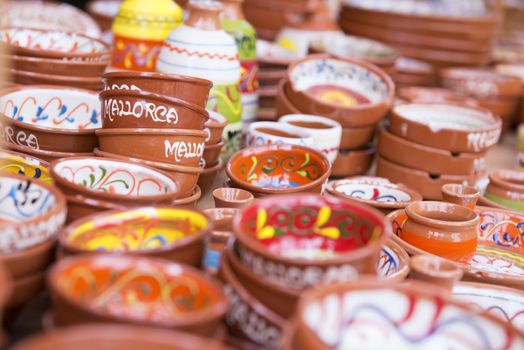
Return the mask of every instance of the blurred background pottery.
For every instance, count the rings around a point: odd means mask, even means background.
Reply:
[[[222,188],[218,188],[213,191],[213,196],[216,208],[241,208],[245,206],[249,205],[254,201],[254,196],[249,192],[245,190],[237,188],[231,188],[226,187]]]
[[[496,170],[489,174],[489,183],[484,194],[484,197],[507,208],[515,209],[520,211],[524,211],[524,173],[516,170]]]
[[[262,122],[255,122],[250,124],[246,136],[246,146],[278,145],[285,144],[306,146],[309,147],[314,147],[314,139],[312,135],[309,131],[301,129],[293,125],[291,125],[274,122],[260,121]]]
[[[224,163],[219,159],[217,163],[208,167],[204,168],[199,178],[198,179],[198,183],[203,193],[207,193],[211,190],[215,180],[224,167]]]
[[[370,169],[373,161],[374,151],[373,146],[361,149],[353,150],[340,150],[332,166],[332,176],[335,178],[340,178],[357,175],[364,174]]]
[[[426,255],[417,255],[410,258],[410,278],[416,280],[433,284],[437,286],[445,289],[452,292],[454,284],[462,278],[463,272],[459,266],[447,260],[444,260],[434,256]]]
[[[114,19],[117,15],[123,0],[90,0],[86,6],[86,10],[89,14],[96,22],[104,33],[111,30]]]
[[[443,201],[452,203],[464,206],[470,209],[474,209],[478,200],[480,196],[480,192],[477,187],[457,184],[446,184],[441,189]]]
[[[52,178],[49,173],[49,163],[35,157],[22,153],[6,150],[2,150],[0,153],[0,170],[5,172],[22,175],[26,176],[26,177],[39,179],[47,183],[52,184],[53,182]]]

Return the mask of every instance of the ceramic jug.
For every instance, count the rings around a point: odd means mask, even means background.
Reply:
[[[124,0],[113,23],[113,50],[111,62],[109,70],[122,70],[145,71],[152,72],[156,71],[156,61],[161,47],[164,41],[172,30],[182,23],[182,9],[172,0],[148,0],[146,7],[144,1],[138,0]]]

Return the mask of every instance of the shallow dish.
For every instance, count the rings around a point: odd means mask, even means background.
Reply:
[[[440,80],[443,87],[453,90],[465,95],[477,96],[482,99],[492,97],[510,97],[522,95],[523,89],[522,83],[520,79],[516,77],[508,75],[504,75],[490,70],[478,68],[446,68],[439,71]]]
[[[38,158],[22,153],[5,150],[0,150],[0,170],[5,172],[23,175],[27,177],[38,179],[50,184],[54,183],[49,173],[49,163]]]

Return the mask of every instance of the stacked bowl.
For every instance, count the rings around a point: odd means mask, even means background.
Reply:
[[[410,103],[395,106],[392,110],[389,128],[383,128],[380,132],[378,151],[380,156],[378,160],[376,174],[397,183],[403,183],[420,192],[425,199],[441,199],[441,187],[448,183],[464,183],[474,185],[485,176],[485,159],[487,150],[498,142],[502,125],[501,119],[485,109],[460,105],[433,103]]]
[[[405,57],[399,57],[396,61],[395,67],[396,69],[394,82],[398,88],[402,87],[419,86],[432,86],[436,85],[436,73],[434,67],[430,64],[424,61],[414,59]]]
[[[5,27],[0,30],[0,39],[5,53],[11,54],[7,58],[11,64],[11,68],[6,72],[10,82],[23,85],[34,84],[39,84],[69,86],[91,90],[101,90],[102,86],[101,77],[108,63],[110,51],[109,45],[98,39],[87,36],[83,34],[58,30],[48,30],[17,27]]]
[[[205,166],[198,180],[198,185],[201,189],[203,193],[207,193],[211,189],[218,174],[223,170],[224,166],[220,157],[222,149],[224,146],[225,142],[222,138],[222,132],[227,123],[227,119],[222,115],[214,111],[208,110],[209,118],[205,125],[205,130],[208,135],[205,141],[205,146],[203,154],[203,161]]]
[[[370,144],[373,139],[376,125],[385,117],[391,106],[395,91],[394,83],[386,73],[376,66],[359,60],[332,58],[326,55],[311,55],[304,59],[295,62],[289,67],[286,79],[280,81],[277,93],[277,115],[296,114],[311,114],[329,118],[338,122],[342,127],[342,136],[338,156],[333,165],[332,176],[337,177],[343,177],[365,173],[371,165],[374,149]]]

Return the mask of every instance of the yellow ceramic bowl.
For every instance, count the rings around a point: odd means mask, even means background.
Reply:
[[[48,171],[48,163],[40,159],[21,153],[2,150],[4,151],[0,151],[0,171],[8,172],[8,173],[24,175],[28,177],[39,179],[47,183],[52,184],[53,180]]]

